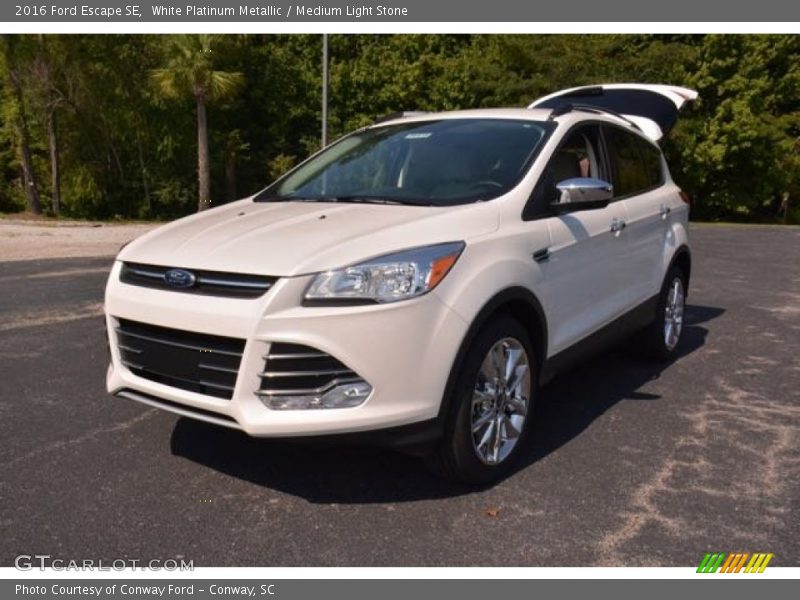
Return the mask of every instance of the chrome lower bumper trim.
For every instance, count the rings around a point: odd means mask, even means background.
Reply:
[[[222,415],[215,415],[210,411],[196,408],[157,398],[127,389],[123,389],[114,393],[114,396],[125,398],[131,400],[153,407],[168,411],[183,416],[242,431],[241,426],[233,418]]]

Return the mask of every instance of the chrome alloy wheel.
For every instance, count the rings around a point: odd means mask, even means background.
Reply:
[[[666,299],[664,321],[664,342],[667,349],[671,351],[677,346],[682,329],[685,300],[685,296],[683,282],[679,277],[675,277],[670,286]]]
[[[474,387],[471,406],[471,432],[473,447],[478,457],[484,464],[497,465],[507,458],[517,444],[528,414],[531,389],[530,363],[524,346],[516,339],[508,337],[495,342],[482,362]]]

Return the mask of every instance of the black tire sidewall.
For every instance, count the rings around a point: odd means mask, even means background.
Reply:
[[[652,327],[650,344],[654,347],[656,355],[662,358],[667,358],[674,356],[680,345],[683,334],[683,327],[676,344],[672,349],[668,348],[664,336],[664,331],[666,315],[666,306],[669,293],[673,282],[676,278],[680,280],[683,288],[684,298],[684,315],[685,313],[686,289],[686,279],[681,269],[673,265],[668,272],[663,283],[659,299],[656,317]]]
[[[510,317],[503,315],[493,319],[483,327],[476,337],[466,355],[457,378],[452,398],[453,408],[444,440],[453,468],[459,479],[473,483],[488,483],[508,472],[525,443],[533,418],[535,397],[538,386],[538,362],[526,330],[518,321]],[[528,414],[517,443],[507,458],[497,465],[488,465],[479,459],[473,447],[471,428],[472,395],[480,367],[490,348],[502,338],[515,338],[522,344],[527,354],[531,373],[531,398],[529,398]]]

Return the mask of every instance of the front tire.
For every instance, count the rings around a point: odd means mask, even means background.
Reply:
[[[686,295],[686,278],[682,270],[676,267],[672,267],[665,278],[659,297],[655,319],[639,336],[639,348],[646,357],[662,360],[667,360],[675,355],[683,331]]]
[[[468,351],[458,374],[450,402],[451,409],[444,435],[430,461],[435,469],[449,478],[472,484],[485,484],[496,480],[508,472],[525,441],[530,425],[537,380],[536,361],[527,331],[519,322],[509,316],[500,316],[493,319],[479,332]]]

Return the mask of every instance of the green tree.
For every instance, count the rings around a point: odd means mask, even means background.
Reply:
[[[69,55],[70,47],[61,43],[64,38],[38,34],[35,53],[27,74],[25,85],[33,107],[44,124],[46,132],[50,172],[51,213],[56,216],[60,215],[61,205],[61,155],[59,139],[58,113],[70,103],[70,85],[74,80],[67,67],[75,64]]]
[[[0,211],[41,210],[78,218],[175,218],[208,206],[211,197],[222,201],[253,193],[320,146],[320,35],[157,36],[112,34],[100,36],[60,35],[0,35]],[[701,99],[686,110],[664,145],[674,178],[694,199],[693,218],[800,222],[800,36],[785,35],[331,35],[330,134],[335,137],[372,122],[378,116],[402,110],[447,110],[499,106],[523,107],[535,98],[559,88],[609,81],[665,82],[697,88]],[[216,100],[212,120],[204,116]]]
[[[800,162],[797,157],[800,137],[800,37],[793,35],[712,35],[704,37],[696,63],[689,66],[688,84],[701,92],[694,118],[688,119],[678,131],[672,147],[678,147],[680,169],[678,175],[698,200],[697,207],[703,218],[749,220],[770,220],[789,216],[791,200],[796,202],[800,178]]]
[[[220,36],[205,34],[195,35],[174,35],[167,39],[166,60],[163,67],[151,71],[151,78],[158,91],[163,97],[177,99],[189,97],[195,100],[197,114],[198,182],[198,210],[205,210],[211,206],[211,189],[207,111],[207,104],[232,98],[244,86],[244,75],[239,72],[216,70],[212,47],[216,46],[220,41]]]
[[[2,111],[4,120],[11,125],[10,137],[16,152],[23,177],[23,184],[28,210],[36,214],[42,213],[40,196],[31,147],[31,139],[28,112],[21,81],[23,68],[23,64],[29,57],[25,56],[25,39],[5,34],[0,37],[0,71],[4,76],[4,85],[8,93],[4,94]]]

